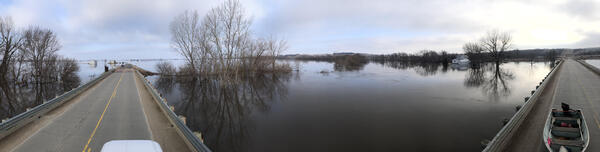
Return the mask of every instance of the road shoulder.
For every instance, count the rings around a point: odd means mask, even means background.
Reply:
[[[158,105],[144,85],[145,82],[137,77],[134,76],[137,90],[140,97],[140,101],[149,124],[153,140],[159,143],[163,151],[174,151],[181,152],[190,151],[182,138],[171,124],[167,118],[163,113]]]

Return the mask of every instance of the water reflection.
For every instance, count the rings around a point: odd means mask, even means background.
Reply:
[[[451,68],[455,70],[461,71],[465,71],[470,69],[471,65],[469,64],[451,64]]]
[[[335,71],[341,72],[348,71],[359,71],[363,69],[368,62],[366,61],[356,61],[340,60],[336,60],[333,65]]]
[[[432,76],[437,74],[440,66],[440,64],[425,63],[423,64],[418,65],[420,66],[415,66],[414,69],[416,73],[422,76]]]
[[[330,151],[358,151],[373,150],[373,147],[384,147],[383,151],[479,151],[480,140],[492,138],[501,127],[500,120],[514,114],[514,105],[521,104],[522,97],[529,94],[529,90],[539,82],[548,71],[548,67],[536,62],[531,66],[527,63],[516,64],[510,63],[502,64],[498,69],[492,64],[485,64],[463,67],[440,64],[427,64],[400,62],[374,62],[349,69],[347,64],[328,62],[316,62],[288,61],[298,69],[288,75],[268,75],[244,78],[240,83],[223,86],[211,78],[195,80],[183,77],[154,77],[153,83],[175,109],[178,114],[187,117],[187,123],[192,130],[202,132],[207,145],[215,151],[316,151],[326,149]],[[341,78],[321,75],[328,73],[336,67],[342,71],[354,69],[350,77]],[[442,143],[437,146],[428,146],[428,142]],[[452,119],[457,115],[465,116],[465,119]],[[415,112],[423,112],[418,118],[413,117]],[[453,140],[460,136],[462,140]],[[324,73],[318,71],[329,71]]]
[[[393,62],[391,62],[379,61],[374,63],[380,64],[385,66],[403,70],[412,69],[418,74],[421,76],[433,76],[437,74],[438,74],[438,72],[446,73],[448,70],[449,65],[447,64],[433,63],[423,63],[403,62],[397,62],[391,61]]]
[[[472,66],[468,71],[468,73],[465,77],[464,84],[467,87],[474,87],[481,88],[482,92],[487,95],[495,101],[498,101],[499,98],[509,96],[511,92],[510,85],[509,81],[513,80],[515,78],[512,72],[506,68],[503,68],[501,65],[497,66],[494,64],[480,64]]]
[[[28,66],[29,62],[18,63],[11,67],[9,77],[10,81],[4,81],[0,82],[0,118],[4,119],[12,117],[23,112],[28,108],[34,107],[63,93],[79,86],[81,82],[80,77],[75,73],[80,69],[74,60],[65,61],[59,60],[50,60],[45,62],[43,66],[39,66],[39,68],[33,68],[33,66]]]
[[[231,84],[221,84],[218,80],[209,78],[199,79],[193,79],[189,77],[160,77],[155,81],[155,85],[160,92],[166,93],[167,99],[174,102],[169,103],[175,107],[176,113],[187,117],[187,124],[192,130],[202,132],[206,144],[214,151],[245,151],[248,141],[248,137],[253,129],[253,122],[251,115],[258,113],[264,113],[269,112],[272,103],[276,101],[280,101],[287,96],[287,84],[292,76],[292,74],[268,74],[242,78],[239,83]],[[175,87],[179,87],[180,94],[169,95]]]
[[[487,63],[476,64],[470,65],[471,64],[462,65],[454,64],[422,63],[398,62],[374,62],[380,64],[397,69],[406,70],[411,69],[421,76],[434,76],[441,72],[442,73],[446,73],[450,69],[467,72],[464,79],[464,86],[471,88],[480,88],[483,93],[497,102],[500,97],[505,97],[510,95],[511,91],[509,82],[515,78],[512,72],[508,68],[504,68],[502,65],[496,66],[495,64]]]

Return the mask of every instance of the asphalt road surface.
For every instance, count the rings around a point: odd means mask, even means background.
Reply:
[[[149,128],[148,121],[144,113],[136,85],[133,70],[119,70],[109,76],[94,88],[91,93],[72,104],[72,106],[55,119],[28,138],[21,144],[17,146],[14,150],[19,152],[48,151],[74,152],[83,151],[100,151],[103,144],[111,140],[136,139],[150,140],[152,136]]]

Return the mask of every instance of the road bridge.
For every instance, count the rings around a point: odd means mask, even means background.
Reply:
[[[560,109],[561,101],[570,104],[573,109],[582,109],[589,129],[590,141],[587,151],[600,151],[600,70],[582,61],[578,61],[571,59],[566,59],[553,69],[529,100],[525,104],[501,130],[488,145],[484,151],[546,151],[543,141],[543,129],[551,108],[555,108]]]
[[[0,151],[15,151],[19,152],[42,151],[81,151],[85,152],[100,151],[104,143],[113,140],[153,140],[159,143],[164,151],[175,151],[179,152],[192,151],[209,151],[199,138],[186,127],[181,119],[175,115],[156,91],[140,73],[133,68],[120,68],[105,73],[95,80],[62,96],[45,103],[2,123],[0,129]]]

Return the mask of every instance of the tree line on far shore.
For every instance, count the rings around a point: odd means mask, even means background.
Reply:
[[[422,50],[416,53],[407,53],[403,52],[379,55],[363,54],[354,53],[354,55],[360,55],[369,60],[381,62],[382,61],[404,62],[417,63],[438,63],[445,64],[450,63],[459,55],[466,55],[472,63],[493,62],[499,65],[500,64],[505,61],[554,61],[559,57],[562,52],[570,49],[537,49],[521,50],[512,48],[512,36],[507,32],[501,32],[497,30],[487,31],[486,35],[485,35],[476,42],[469,42],[463,45],[464,54],[460,53],[449,53],[443,50],[439,51],[431,50]],[[347,55],[323,54],[325,55],[292,55],[279,57],[285,59],[309,60],[322,61],[333,61]],[[588,54],[594,54],[593,52],[585,51],[585,49],[575,49],[573,50]]]

